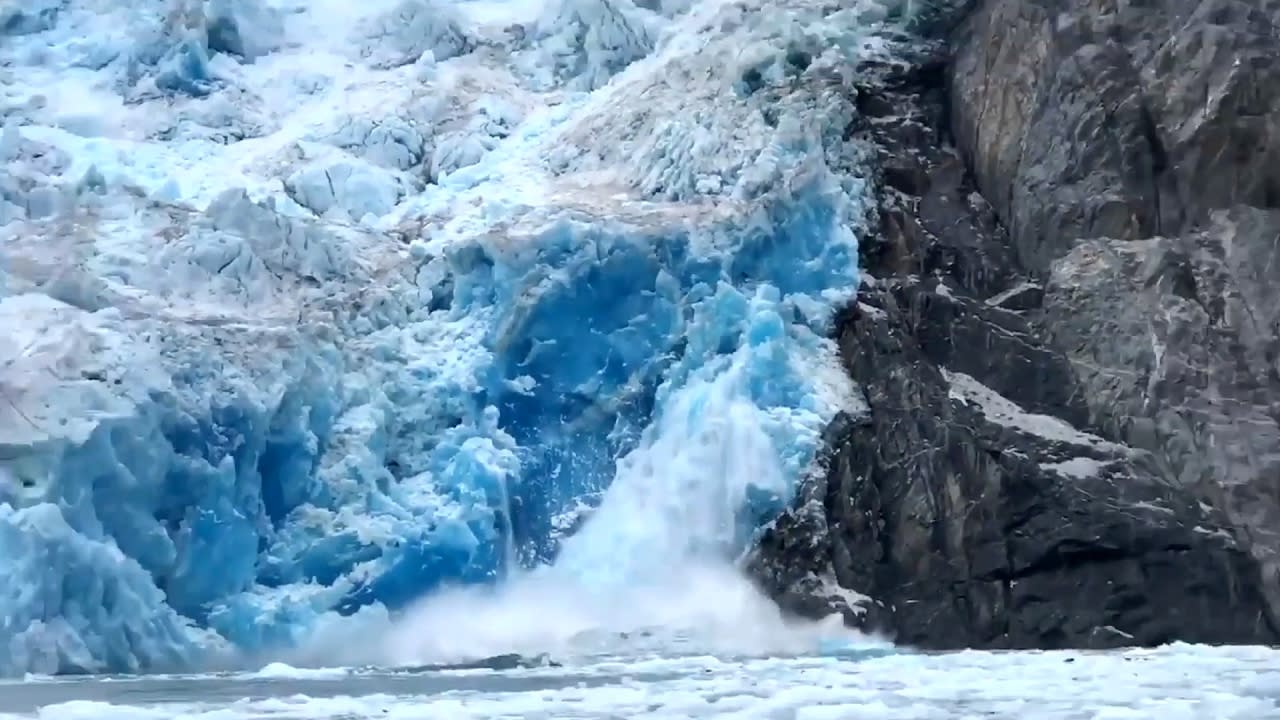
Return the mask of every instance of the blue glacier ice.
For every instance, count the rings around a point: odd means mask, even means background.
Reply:
[[[395,622],[424,598],[460,585],[499,588],[539,568],[554,568],[556,583],[600,590],[665,575],[689,562],[730,563],[794,495],[830,418],[859,402],[827,335],[833,312],[857,291],[857,238],[869,225],[866,149],[845,140],[859,61],[890,50],[881,35],[906,0],[712,0],[639,6],[628,0],[393,1],[287,0],[57,0],[0,16],[4,73],[0,184],[0,569],[0,674],[160,670],[306,646],[320,634]]]

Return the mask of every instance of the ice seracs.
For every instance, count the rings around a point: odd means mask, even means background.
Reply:
[[[7,345],[0,349],[0,556],[10,581],[0,599],[0,671],[137,670],[200,662],[211,653],[270,650],[303,642],[317,630],[395,612],[446,582],[496,583],[514,568],[555,562],[570,530],[617,557],[708,549],[729,558],[783,502],[812,459],[822,427],[851,397],[824,333],[832,309],[857,289],[856,246],[866,215],[861,149],[845,143],[857,59],[883,50],[871,2],[709,2],[656,10],[617,0],[510,3],[372,2],[358,12],[345,3],[213,2],[114,4],[69,0],[5,38],[6,73],[31,77],[6,89],[5,167],[0,173],[0,311]],[[631,496],[652,493],[657,513],[629,518],[608,490],[630,472]],[[60,125],[79,99],[104,109],[91,139]],[[566,562],[586,578],[609,562],[566,550]]]

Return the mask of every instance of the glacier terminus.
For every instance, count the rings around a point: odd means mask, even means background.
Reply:
[[[433,0],[27,0],[0,8],[0,573],[0,674],[127,672],[211,667],[256,658],[368,648],[345,662],[404,663],[462,660],[487,649],[461,641],[526,605],[521,627],[491,638],[494,652],[537,650],[604,631],[707,625],[711,608],[739,607],[778,632],[756,642],[826,642],[841,629],[795,630],[731,568],[759,529],[792,501],[830,419],[860,402],[827,336],[834,311],[858,290],[857,243],[871,222],[865,150],[846,138],[859,62],[893,53],[914,10],[911,0]],[[539,613],[555,606],[573,631],[555,635]]]

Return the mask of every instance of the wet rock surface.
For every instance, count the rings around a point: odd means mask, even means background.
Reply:
[[[808,616],[841,610],[848,621],[920,647],[1109,647],[1170,642],[1274,643],[1280,599],[1276,554],[1280,529],[1280,373],[1277,368],[1279,214],[1280,136],[1280,2],[1137,3],[982,0],[928,19],[929,40],[903,66],[870,68],[850,140],[873,143],[880,155],[881,233],[861,247],[865,287],[837,325],[842,359],[866,395],[867,414],[841,418],[828,429],[824,473],[807,485],[797,505],[767,531],[749,564],[752,572],[786,609]]]

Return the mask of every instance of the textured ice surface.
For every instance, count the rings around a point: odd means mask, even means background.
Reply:
[[[852,398],[824,332],[832,309],[857,289],[856,242],[865,214],[861,150],[842,139],[853,109],[855,62],[886,49],[877,35],[905,4],[889,0],[750,0],[636,5],[628,0],[475,1],[63,0],[4,10],[0,54],[0,476],[0,673],[155,669],[295,645],[327,627],[382,622],[443,583],[483,584],[552,561],[562,576],[587,585],[623,584],[688,558],[731,558],[784,502],[811,460],[823,425]]]
[[[55,718],[62,720],[247,720],[259,718],[347,719],[352,718],[447,718],[460,720],[502,718],[605,720],[618,717],[671,720],[795,718],[799,720],[951,720],[959,718],[994,720],[1272,720],[1280,717],[1280,652],[1257,648],[1204,649],[1185,647],[1106,654],[1074,653],[966,653],[942,655],[887,654],[877,651],[830,657],[719,660],[703,656],[622,661],[610,658],[584,665],[487,672],[388,674],[333,671],[297,671],[278,664],[241,677],[160,678],[111,682],[33,682],[0,686],[0,719]]]

